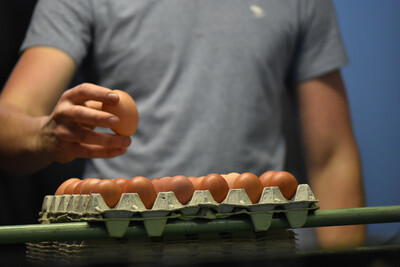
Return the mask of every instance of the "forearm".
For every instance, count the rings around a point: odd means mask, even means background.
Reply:
[[[350,144],[342,149],[338,148],[323,162],[311,162],[308,167],[311,185],[318,197],[320,206],[325,209],[359,207],[364,205],[364,197],[361,173],[361,166],[358,152],[354,145]]]
[[[318,199],[321,209],[331,209],[359,207],[364,205],[364,197],[361,173],[360,158],[355,138],[352,130],[349,109],[344,86],[339,71],[334,71],[318,78],[303,82],[299,86],[298,96],[303,137],[308,169],[309,181],[313,191]],[[362,245],[365,238],[365,226],[360,226],[317,228],[318,237],[323,248],[347,247]]]
[[[0,104],[0,168],[8,172],[16,174],[24,174],[29,173],[44,167],[51,163],[51,162],[42,147],[41,133],[45,119],[45,117],[37,117],[31,116],[24,112],[16,108],[2,104]]]
[[[360,207],[365,205],[360,163],[359,156],[354,144],[349,144],[347,147],[339,148],[335,150],[327,160],[327,161],[318,166],[309,166],[310,174],[310,184],[318,200],[321,209],[334,209]],[[353,226],[323,227],[317,228],[318,239],[322,248],[336,248],[353,247],[363,245],[365,240],[365,233],[366,227],[363,225],[357,225]]]

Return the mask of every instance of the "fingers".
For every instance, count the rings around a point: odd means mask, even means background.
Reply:
[[[56,160],[59,162],[67,162],[72,160],[76,158],[109,158],[118,156],[126,153],[127,149],[126,147],[104,147],[96,145],[89,144],[75,143],[70,143],[66,148],[65,146],[64,153]]]
[[[55,156],[57,162],[67,162],[77,158],[105,158],[114,157],[123,154],[127,151],[127,147],[131,144],[131,139],[128,137],[94,131],[87,128],[83,128],[75,125],[68,127],[64,126],[60,126],[54,131],[56,138],[57,148]]]
[[[102,105],[104,103],[117,103],[119,100],[119,96],[111,91],[113,90],[97,85],[88,83],[84,83],[66,91],[61,97],[59,102],[53,111],[52,116],[55,120],[65,122],[73,122],[88,128],[93,128],[93,126],[97,126],[109,128],[116,128],[119,124],[119,118],[112,114],[101,111]]]
[[[94,109],[98,110],[102,110],[102,102],[91,100],[89,100],[85,102],[84,105],[84,106]]]
[[[85,106],[92,109],[98,110],[102,110],[102,102],[91,100],[89,100],[85,102],[84,105]],[[82,123],[79,124],[83,127],[85,127],[93,130],[95,127],[95,125],[88,124]]]
[[[84,106],[76,105],[65,105],[59,108],[54,116],[56,120],[68,121],[81,124],[104,127],[109,128],[117,127],[120,121],[119,118],[109,113],[90,108]]]
[[[104,87],[93,84],[88,83],[84,83],[73,88],[66,91],[65,92],[62,97],[70,101],[75,104],[79,105],[83,105],[86,101],[93,100],[98,101],[104,103],[117,103],[119,100],[118,94],[112,93],[112,90]]]
[[[126,147],[114,148],[106,148],[99,146],[95,145],[83,144],[78,144],[75,146],[71,146],[71,149],[74,149],[76,154],[80,156],[77,157],[86,158],[109,158],[117,156],[126,153],[127,149]]]
[[[128,147],[131,143],[130,137],[123,136],[96,131],[83,127],[73,124],[68,125],[60,125],[54,130],[54,134],[59,143],[72,143],[93,144],[109,148],[113,148]]]

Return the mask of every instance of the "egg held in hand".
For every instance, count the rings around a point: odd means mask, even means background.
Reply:
[[[136,132],[139,121],[139,116],[137,107],[135,102],[130,95],[123,91],[119,90],[113,90],[112,92],[118,95],[119,99],[118,103],[114,104],[110,104],[102,103],[102,111],[104,111],[113,114],[119,118],[120,122],[118,126],[111,129],[116,133],[123,136],[131,136]]]

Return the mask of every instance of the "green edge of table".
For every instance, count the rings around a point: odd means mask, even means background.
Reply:
[[[78,240],[98,239],[109,238],[110,234],[103,222],[72,222],[68,223],[40,224],[24,225],[0,226],[0,244],[14,244],[32,242],[55,241]],[[349,225],[400,222],[400,205],[396,206],[391,206],[369,207],[345,209],[317,210],[308,215],[305,223],[301,228],[314,227]],[[171,220],[164,226],[163,235],[188,234],[198,234],[208,232],[227,232],[254,231],[253,223],[249,220],[233,218],[224,218],[226,219],[204,220],[200,221]],[[124,233],[123,238],[132,237],[146,236],[147,234],[143,225],[130,225]],[[287,229],[291,228],[286,220],[278,218],[273,218],[271,224],[270,229]]]

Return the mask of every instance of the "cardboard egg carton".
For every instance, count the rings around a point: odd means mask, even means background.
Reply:
[[[262,231],[269,230],[273,217],[283,214],[291,228],[299,228],[303,226],[309,212],[318,208],[316,200],[308,184],[300,184],[293,198],[289,200],[284,197],[278,187],[264,187],[258,203],[253,204],[244,189],[230,189],[224,201],[220,203],[216,202],[208,190],[195,191],[191,199],[186,205],[182,205],[177,199],[173,192],[159,192],[152,209],[146,209],[137,193],[124,193],[115,208],[109,208],[100,194],[84,195],[69,195],[45,196],[43,203],[39,221],[43,223],[50,223],[80,221],[104,221],[111,236],[116,237],[122,236],[131,221],[142,221],[149,236],[161,236],[168,219],[180,219],[184,220],[203,219],[222,219],[242,214],[246,214],[250,217],[256,231]]]

